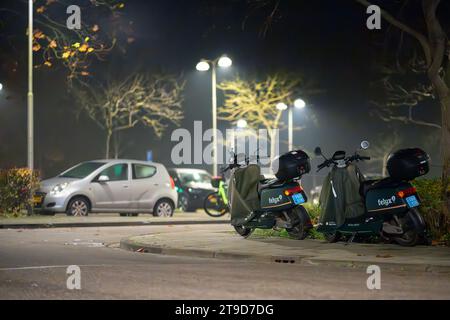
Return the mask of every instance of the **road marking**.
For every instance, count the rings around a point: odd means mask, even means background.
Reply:
[[[11,271],[26,270],[30,270],[49,269],[62,268],[66,268],[70,265],[57,265],[55,266],[38,266],[22,267],[4,268],[0,268],[0,271]],[[119,265],[80,265],[80,267],[114,267]]]

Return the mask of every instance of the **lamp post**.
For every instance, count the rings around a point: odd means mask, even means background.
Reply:
[[[293,110],[294,108],[299,109],[303,109],[307,106],[306,105],[305,101],[301,99],[297,99],[296,101],[295,99],[294,105],[288,106],[288,105],[284,103],[280,103],[277,105],[277,109],[281,111],[289,110],[288,111],[288,145],[289,151],[293,151]]]
[[[218,161],[217,152],[218,148],[217,137],[217,67],[228,68],[232,66],[232,60],[228,57],[224,55],[214,60],[202,60],[197,64],[196,68],[198,71],[205,72],[211,69],[212,73],[212,103],[213,133],[213,175],[218,177],[218,166],[217,168]]]
[[[34,123],[33,108],[34,99],[33,94],[33,53],[32,49],[33,45],[33,0],[29,0],[29,11],[28,24],[29,22],[28,31],[28,93],[27,97],[28,119],[28,124],[27,147],[28,147],[27,158],[28,167],[30,170],[34,170],[34,138],[33,133],[34,129],[33,127]]]

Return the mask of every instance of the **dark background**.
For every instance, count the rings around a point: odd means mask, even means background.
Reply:
[[[126,53],[114,53],[96,68],[97,73],[112,71],[116,74],[127,74],[137,70],[160,70],[183,75],[187,83],[184,102],[185,116],[182,126],[191,130],[194,121],[199,120],[209,127],[211,123],[211,94],[210,73],[200,73],[195,70],[196,63],[202,58],[214,58],[226,52],[234,61],[232,69],[219,71],[219,81],[239,75],[246,78],[263,77],[268,73],[288,71],[314,83],[324,92],[307,99],[308,108],[295,114],[295,124],[307,127],[294,135],[295,144],[311,151],[318,145],[329,154],[341,148],[353,151],[364,138],[375,144],[385,143],[396,130],[403,141],[401,146],[421,146],[432,155],[434,167],[431,174],[439,175],[439,133],[434,129],[392,122],[387,123],[370,114],[371,83],[376,77],[373,64],[384,52],[377,44],[386,36],[387,23],[383,23],[383,31],[369,31],[366,27],[367,16],[363,7],[352,1],[321,0],[313,1],[282,1],[278,17],[264,37],[259,34],[268,12],[261,10],[246,19],[250,9],[246,1],[156,0],[126,1],[125,15],[134,22],[134,43],[128,47]],[[68,94],[62,71],[35,71],[35,163],[45,177],[51,176],[81,161],[104,157],[104,134],[85,116],[76,117],[76,105]],[[1,58],[0,81],[5,86],[0,96],[0,167],[26,166],[26,4],[17,0],[1,1],[0,8],[12,8],[23,15],[7,20],[3,14],[0,37]],[[123,137],[126,147],[121,158],[146,159],[146,150],[153,150],[154,160],[171,166],[170,153],[175,143],[170,142],[171,127],[161,139],[157,139],[149,128],[137,127],[126,132]],[[439,107],[437,101],[429,101],[418,107],[418,115],[439,122]],[[17,61],[17,70],[13,72],[6,58],[13,55]],[[379,162],[366,170],[380,171]],[[287,132],[283,130],[281,139],[287,140]],[[222,129],[228,128],[228,123],[219,123]],[[282,151],[287,151],[284,143]]]

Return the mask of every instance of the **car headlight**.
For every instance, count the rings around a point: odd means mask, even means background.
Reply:
[[[52,194],[57,194],[61,192],[68,187],[69,183],[67,181],[66,183],[58,184],[55,186],[54,186],[50,192]]]

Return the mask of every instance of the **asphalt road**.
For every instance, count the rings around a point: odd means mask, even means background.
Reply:
[[[382,271],[381,290],[368,290],[366,284],[368,276],[366,270],[326,266],[305,266],[182,257],[173,257],[129,252],[118,248],[118,243],[122,238],[134,235],[168,232],[177,232],[188,229],[200,232],[206,228],[224,228],[216,225],[199,225],[195,226],[161,226],[20,230],[0,230],[0,299],[320,299],[411,299],[450,298],[450,275],[443,273],[427,273],[392,271]],[[66,285],[67,277],[66,270],[68,265],[78,265],[81,270],[81,290],[68,290]]]

